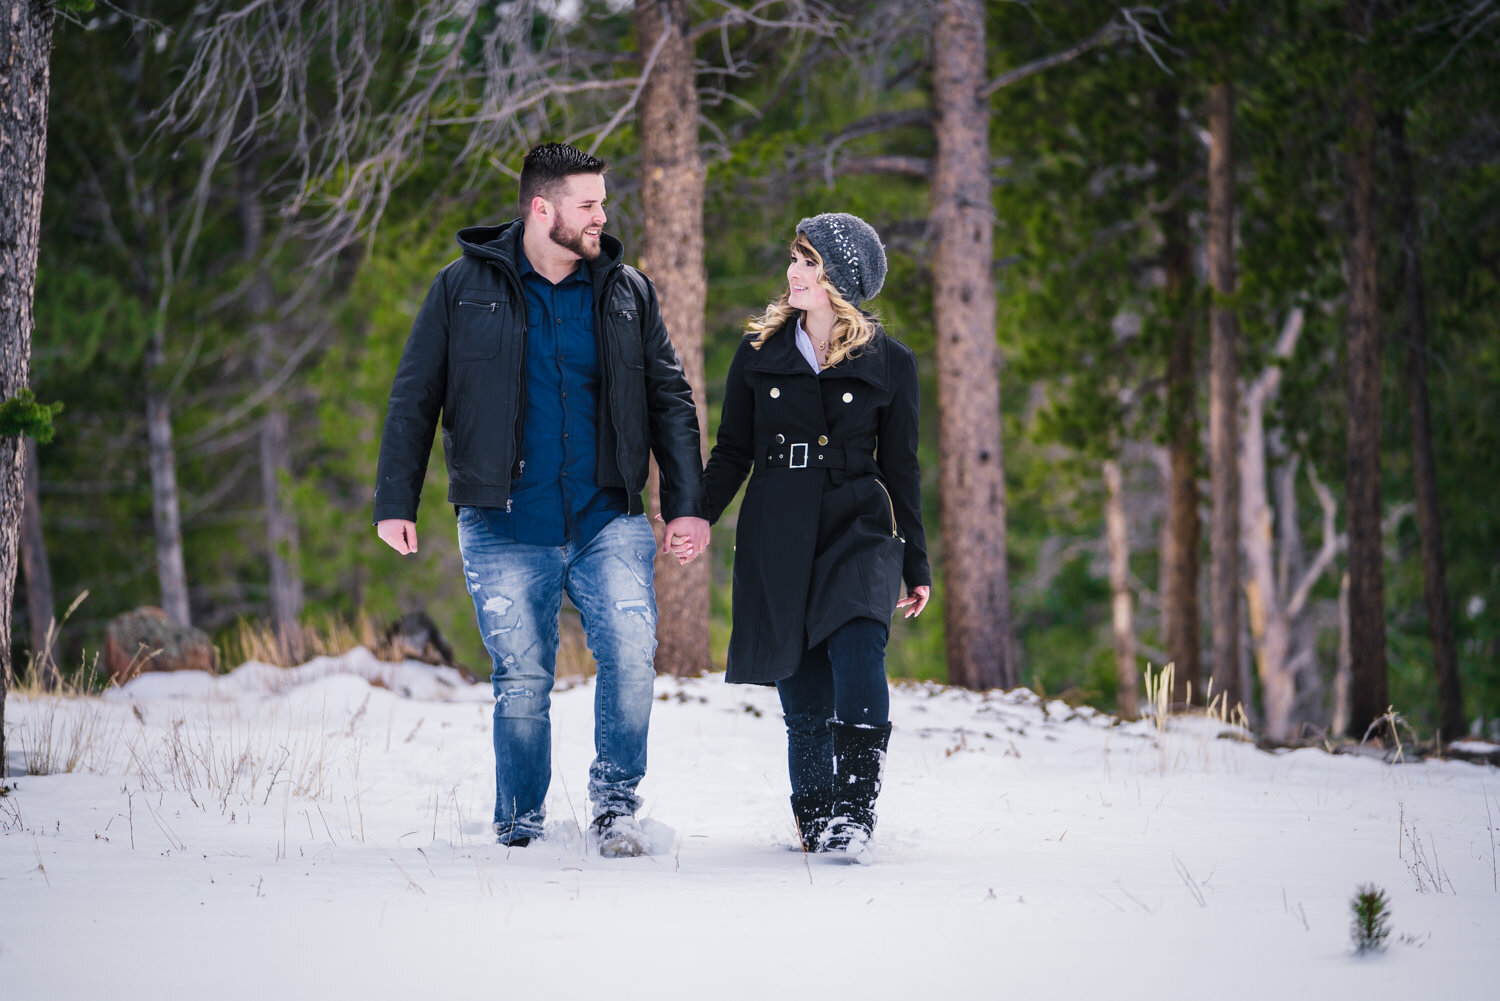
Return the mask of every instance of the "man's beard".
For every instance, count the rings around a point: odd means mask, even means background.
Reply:
[[[581,229],[571,231],[565,228],[560,218],[555,218],[548,235],[552,242],[576,254],[584,260],[592,260],[600,254],[601,249],[598,242],[590,244]]]

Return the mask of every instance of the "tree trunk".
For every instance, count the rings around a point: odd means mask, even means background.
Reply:
[[[930,221],[935,243],[933,261],[940,460],[940,513],[943,545],[945,626],[949,676],[953,683],[976,689],[1015,687],[1018,681],[1012,641],[1006,543],[1006,504],[1000,431],[999,356],[996,343],[996,303],[993,279],[993,226],[988,110],[978,94],[985,79],[984,8],[978,0],[942,0],[936,8],[933,40],[935,137],[936,141]]]
[[[1128,526],[1125,508],[1123,476],[1119,464],[1113,460],[1106,460],[1102,467],[1107,490],[1107,499],[1105,516],[1107,545],[1109,558],[1109,578],[1112,595],[1112,620],[1118,684],[1118,711],[1123,718],[1139,717],[1139,676],[1136,661],[1136,640],[1133,622],[1133,600],[1129,585],[1129,549]]]
[[[1242,514],[1242,542],[1245,565],[1244,587],[1256,666],[1264,700],[1263,728],[1265,735],[1275,740],[1286,740],[1295,733],[1296,683],[1291,660],[1292,625],[1287,612],[1284,589],[1278,585],[1275,553],[1274,512],[1270,503],[1264,410],[1279,388],[1281,369],[1273,364],[1250,385],[1244,395],[1240,477]],[[1275,354],[1280,358],[1290,357],[1302,325],[1301,311],[1294,311]]]
[[[1166,298],[1171,339],[1167,373],[1168,436],[1169,442],[1168,523],[1162,557],[1163,636],[1168,654],[1174,664],[1172,702],[1186,705],[1192,693],[1203,693],[1199,606],[1198,602],[1200,543],[1199,498],[1197,478],[1198,428],[1196,413],[1197,384],[1194,359],[1195,325],[1190,311],[1191,275],[1188,216],[1183,198],[1171,196],[1182,175],[1180,97],[1176,88],[1164,87],[1156,93],[1163,140],[1160,155],[1165,184],[1163,198],[1170,200],[1161,218]]]
[[[40,481],[37,442],[28,436],[24,445],[24,501],[21,514],[20,545],[22,571],[25,577],[33,672],[35,679],[44,691],[55,691],[61,683],[56,643],[55,604],[53,582],[44,538],[40,507]]]
[[[36,1],[12,4],[0,20],[0,399],[9,400],[30,385],[29,366],[46,147],[50,52],[54,19],[53,5]],[[11,612],[14,596],[19,532],[23,502],[23,451],[20,436],[0,436],[0,779],[7,775],[4,705],[11,678]]]
[[[1350,587],[1349,573],[1345,572],[1341,577],[1338,603],[1339,619],[1339,642],[1329,732],[1334,735],[1350,732],[1349,723],[1351,711],[1351,650],[1349,605]]]
[[[281,497],[282,482],[290,476],[290,439],[287,415],[280,403],[273,398],[260,422],[258,434],[260,480],[264,507],[269,583],[269,612],[283,665],[301,662],[303,655],[300,624],[304,593],[298,563],[299,543],[295,518]],[[276,324],[270,319],[275,300],[271,281],[260,258],[263,244],[264,224],[259,194],[256,153],[252,148],[238,165],[240,209],[246,263],[256,271],[247,290],[246,307],[252,322],[253,368],[257,385],[269,380],[280,355]]]
[[[164,378],[166,305],[164,301],[159,305],[156,325],[146,351],[146,414],[157,568],[163,608],[172,620],[183,626],[191,625],[183,552],[178,489],[175,473],[175,457],[167,386]]]
[[[1419,248],[1419,229],[1414,176],[1404,130],[1404,111],[1390,116],[1389,125],[1398,186],[1398,216],[1403,220],[1402,251],[1408,353],[1406,369],[1412,425],[1413,463],[1417,516],[1423,559],[1425,603],[1441,700],[1441,739],[1456,740],[1468,733],[1457,661],[1449,597],[1428,394],[1426,357],[1428,340],[1424,283]]]
[[[1211,139],[1209,162],[1208,270],[1214,298],[1211,306],[1210,457],[1212,479],[1211,540],[1211,591],[1214,691],[1224,696],[1229,709],[1248,700],[1240,684],[1239,550],[1240,540],[1238,410],[1238,328],[1236,312],[1228,300],[1235,292],[1233,140],[1234,96],[1232,85],[1218,82],[1209,89],[1209,128]]]
[[[706,445],[706,392],[703,348],[706,289],[703,224],[705,173],[698,146],[699,113],[692,46],[686,37],[689,15],[687,0],[637,0],[634,24],[641,58],[656,50],[656,60],[639,97],[638,112],[641,152],[641,198],[644,236],[641,262],[659,290],[663,319],[681,361],[694,397],[700,429]],[[656,587],[658,610],[656,670],[680,676],[700,674],[710,667],[710,560],[701,558],[682,568],[670,554],[657,559]],[[660,510],[658,479],[651,477],[652,509]]]
[[[1294,456],[1281,463],[1273,474],[1274,512],[1278,527],[1277,588],[1282,596],[1294,596],[1299,582],[1307,578],[1309,569],[1300,529],[1296,484],[1300,463]],[[1304,606],[1300,613],[1292,616],[1290,649],[1291,663],[1297,695],[1293,718],[1299,724],[1308,724],[1318,729],[1325,728],[1327,713],[1324,684],[1317,649],[1319,629],[1304,600]],[[1332,496],[1320,488],[1321,495]],[[1330,560],[1325,570],[1334,566]]]
[[[1359,739],[1388,709],[1381,512],[1381,397],[1380,342],[1376,277],[1377,265],[1374,75],[1365,63],[1369,57],[1361,51],[1351,83],[1347,164],[1349,198],[1346,267],[1349,292],[1347,315],[1347,451],[1346,506],[1348,523],[1349,623],[1351,676],[1348,733]],[[1346,8],[1351,33],[1362,38],[1369,31],[1368,12],[1361,0],[1350,0]]]

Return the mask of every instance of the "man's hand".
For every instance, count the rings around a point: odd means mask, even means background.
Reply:
[[[896,605],[898,609],[906,609],[905,618],[917,617],[925,607],[930,597],[930,587],[924,585],[912,589],[907,596],[898,601]]]
[[[665,555],[670,552],[678,558],[680,565],[688,563],[708,549],[710,534],[710,525],[705,519],[689,516],[683,516],[666,523],[663,535],[661,554]]]
[[[400,519],[385,519],[377,523],[377,532],[380,538],[399,553],[404,555],[417,553],[418,547],[416,527],[414,522]]]

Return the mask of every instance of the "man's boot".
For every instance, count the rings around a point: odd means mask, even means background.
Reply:
[[[880,791],[886,751],[891,731],[891,725],[850,724],[834,720],[829,723],[833,739],[835,772],[834,787],[835,805],[826,840],[829,850],[846,852],[857,861],[866,862],[874,860],[868,846],[877,820],[874,806]]]

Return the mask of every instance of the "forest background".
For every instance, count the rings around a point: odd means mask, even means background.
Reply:
[[[1500,10],[1487,0],[1104,3],[712,0],[697,2],[160,2],[51,4],[50,93],[30,380],[39,401],[59,404],[48,443],[31,440],[11,651],[16,674],[92,673],[110,619],[146,603],[210,633],[231,667],[266,633],[289,662],[323,636],[424,609],[455,644],[457,659],[486,670],[458,557],[439,440],[424,491],[421,555],[402,560],[381,544],[369,523],[375,459],[390,381],[416,308],[463,226],[512,219],[520,156],[536,141],[569,140],[610,161],[610,229],[661,286],[671,331],[704,395],[710,444],[729,360],[748,317],[781,292],[787,243],[798,218],[831,209],[862,215],[885,237],[891,272],[872,309],[920,358],[925,513],[937,577],[930,612],[892,627],[890,674],[984,687],[1021,685],[1134,715],[1146,666],[1174,661],[1177,702],[1228,692],[1257,727],[1284,739],[1363,731],[1389,704],[1423,734],[1500,728],[1500,395]],[[716,529],[708,567],[663,594],[664,667],[682,674],[721,666],[727,640],[734,509]],[[1004,469],[999,487],[961,495],[961,470]],[[565,615],[565,657],[587,659]]]

